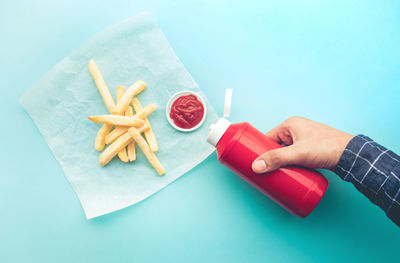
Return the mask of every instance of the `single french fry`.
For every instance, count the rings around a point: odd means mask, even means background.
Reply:
[[[129,144],[128,143],[127,150],[128,158],[130,162],[135,161],[136,159],[136,152],[135,147],[135,143],[134,141]],[[133,109],[132,107],[128,105],[127,109],[125,111],[125,116],[133,116]]]
[[[102,75],[98,67],[94,61],[95,60],[91,59],[88,65],[89,70],[92,76],[101,95],[106,106],[111,114],[115,113],[117,109],[116,104],[115,104],[110,92]]]
[[[138,111],[135,112],[137,113],[133,116],[139,117],[138,118],[142,119],[146,118],[146,117],[157,109],[157,106],[154,104],[149,104],[147,105],[142,109]]]
[[[129,161],[126,149],[126,147],[124,147],[119,153],[118,151],[118,156],[121,161],[127,163]]]
[[[142,119],[135,116],[129,117],[125,116],[113,115],[99,115],[95,116],[90,116],[87,118],[94,122],[98,123],[109,124],[119,126],[133,126],[137,128],[141,126],[145,123]]]
[[[129,135],[132,137],[142,150],[146,157],[150,163],[155,169],[159,175],[163,175],[165,173],[165,169],[164,168],[156,156],[155,153],[150,150],[150,148],[145,140],[140,134],[138,130],[134,128],[129,128],[128,131]]]
[[[89,61],[88,67],[90,72],[102,97],[104,102],[110,113],[112,113],[116,111],[116,106],[108,88],[100,71],[93,59]],[[106,135],[111,131],[112,125],[104,124],[100,129],[96,137],[95,144],[95,149],[99,151],[100,151],[104,148],[105,144],[105,139]]]
[[[99,160],[101,165],[104,166],[109,163],[115,155],[116,155],[123,149],[131,142],[133,141],[127,132],[121,136],[104,150],[100,155]]]
[[[125,111],[125,116],[133,116],[134,115],[133,112],[133,108],[130,106],[128,106]]]
[[[126,148],[123,148],[118,154],[119,159],[123,162],[128,162],[128,158]],[[117,86],[117,104],[123,95],[125,91],[125,88],[121,86]]]
[[[135,143],[133,140],[130,144],[129,143],[127,147],[128,159],[131,163],[132,162],[136,160],[136,154]]]
[[[123,149],[130,143],[134,141],[134,140],[127,131],[115,141],[111,144],[100,154],[99,161],[102,166],[104,166],[109,163],[112,159],[114,157]],[[147,125],[144,125],[138,129],[136,129],[140,134],[149,128]]]
[[[128,128],[129,127],[120,126],[116,126],[115,129],[108,134],[105,139],[105,143],[108,144],[112,143],[113,142],[120,136],[124,133],[125,133]],[[157,109],[157,106],[153,104],[149,104],[141,110],[137,111],[135,116],[140,118],[143,119],[147,117],[150,114]]]
[[[117,105],[118,103],[125,92],[125,88],[122,86],[117,86]]]
[[[147,141],[151,150],[151,151],[155,152],[158,151],[158,144],[155,136],[150,124],[149,120],[146,118],[144,118],[145,123],[150,127],[144,134]],[[135,99],[132,99],[132,105],[135,111],[138,112],[142,110],[143,109],[141,104],[139,100],[137,98],[133,98]]]
[[[121,161],[126,163],[130,161],[129,160],[127,153],[127,146],[123,148],[118,154],[118,156]]]
[[[129,104],[132,98],[146,88],[146,84],[142,81],[140,80],[136,82],[129,88],[128,88],[124,94],[118,102],[116,108],[117,114],[120,115],[124,114],[126,108]]]
[[[112,143],[113,142],[120,136],[127,131],[127,128],[124,126],[116,126],[105,138],[105,143],[108,144]]]
[[[105,138],[109,133],[112,127],[112,125],[108,124],[104,124],[99,130],[97,136],[96,135],[95,145],[95,149],[98,151],[104,150],[103,149],[105,145]]]

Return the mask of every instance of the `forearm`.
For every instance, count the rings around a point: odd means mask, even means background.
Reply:
[[[362,135],[358,135],[349,142],[334,170],[343,180],[351,182],[358,190],[368,197],[370,201],[382,208],[390,219],[395,223],[400,226],[400,157],[367,137]]]

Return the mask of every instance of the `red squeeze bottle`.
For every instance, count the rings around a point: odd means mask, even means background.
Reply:
[[[326,178],[315,170],[292,166],[281,168],[273,172],[263,175],[257,174],[252,171],[252,163],[258,156],[270,150],[282,147],[282,146],[246,122],[231,124],[228,120],[221,118],[212,126],[207,141],[216,147],[218,160],[243,179],[296,216],[303,218],[310,214],[322,198],[328,186],[328,182]]]

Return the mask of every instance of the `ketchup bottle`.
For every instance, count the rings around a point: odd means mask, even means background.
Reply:
[[[270,150],[283,147],[246,122],[233,124],[224,118],[221,118],[212,126],[207,141],[211,144],[216,147],[218,160],[243,179],[296,216],[303,218],[310,214],[317,205],[323,196],[328,186],[328,181],[323,175],[314,170],[293,166],[281,168],[273,172],[266,174],[257,174],[252,171],[252,163],[258,156]]]

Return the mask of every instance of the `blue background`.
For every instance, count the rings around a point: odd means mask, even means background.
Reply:
[[[77,198],[38,130],[17,101],[25,91],[54,65],[92,36],[106,27],[143,11],[151,13],[167,37],[175,51],[218,111],[222,113],[224,88],[234,88],[232,121],[248,121],[265,132],[291,115],[302,115],[328,124],[354,134],[364,133],[396,152],[400,153],[400,1],[343,1],[136,1],[39,1],[1,1],[0,6],[0,116],[1,120],[0,181],[0,262],[267,262],[397,262],[400,239],[400,231],[379,208],[372,204],[351,185],[342,181],[333,173],[324,171],[331,184],[322,202],[308,218],[298,220],[248,185],[217,162],[215,154],[182,178],[154,196],[134,206],[115,213],[87,221]]]

